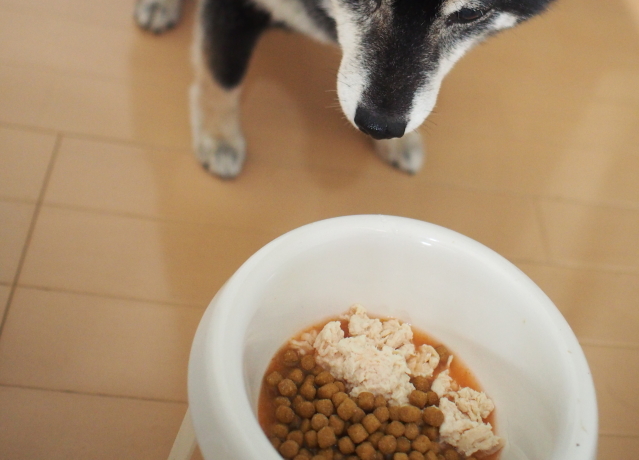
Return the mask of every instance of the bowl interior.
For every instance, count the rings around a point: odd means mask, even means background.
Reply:
[[[189,398],[200,445],[206,458],[223,458],[222,451],[235,458],[280,458],[262,434],[255,418],[259,388],[270,359],[286,340],[306,327],[344,312],[353,302],[363,304],[372,314],[399,318],[430,334],[445,344],[466,363],[495,402],[498,432],[508,440],[501,460],[530,459],[593,459],[596,434],[596,405],[591,381],[583,354],[567,323],[540,289],[510,263],[478,243],[443,228],[413,220],[375,216],[358,216],[320,222],[297,230],[271,243],[247,262],[224,287],[213,302],[198,331],[190,363]],[[211,436],[205,427],[224,425],[221,430],[231,430],[233,423],[242,424],[242,435],[219,445],[222,434]],[[206,410],[221,414],[233,411],[232,419],[201,415]],[[195,400],[205,406],[205,410],[194,410]]]

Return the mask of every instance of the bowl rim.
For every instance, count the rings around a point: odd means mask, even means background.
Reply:
[[[540,304],[557,324],[562,339],[573,352],[572,359],[573,371],[580,379],[580,419],[591,425],[582,427],[590,436],[585,438],[577,432],[571,433],[575,439],[572,459],[594,460],[596,455],[598,424],[598,412],[594,385],[589,367],[582,348],[566,320],[554,304],[538,286],[516,266],[495,251],[476,241],[457,232],[438,225],[410,218],[385,215],[352,215],[321,220],[299,227],[280,236],[264,246],[247,259],[220,289],[207,308],[198,327],[192,346],[188,369],[188,401],[197,438],[204,458],[227,458],[218,450],[211,452],[210,431],[206,429],[214,420],[212,414],[221,408],[213,404],[212,399],[231,400],[246,389],[233,386],[221,377],[223,367],[221,357],[229,355],[227,329],[223,326],[236,313],[233,309],[233,299],[241,291],[243,283],[263,264],[268,263],[282,254],[292,257],[298,252],[344,236],[353,235],[363,231],[376,231],[419,236],[428,240],[456,248],[466,253],[489,263],[528,284],[528,288],[540,299]],[[266,436],[255,438],[255,431],[250,431],[229,442],[233,451],[244,450],[247,459],[265,455],[264,448],[271,445]],[[230,433],[230,426],[241,426],[243,418],[237,414],[221,428],[226,438]],[[222,396],[211,396],[212,388],[222,391]],[[273,451],[275,458],[281,458]]]

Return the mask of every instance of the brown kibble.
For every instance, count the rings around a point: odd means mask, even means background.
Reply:
[[[370,442],[364,442],[356,447],[356,452],[358,456],[361,460],[374,460],[375,456],[375,449]]]
[[[307,455],[302,454],[301,451],[292,459],[295,460],[309,460],[311,457]]]
[[[399,406],[389,406],[389,414],[390,420],[394,421],[399,420]]]
[[[440,359],[440,364],[442,364],[446,365],[450,354],[449,350],[444,346],[443,345],[439,345],[439,346],[434,347],[438,354]]]
[[[342,419],[346,421],[350,419],[356,411],[357,407],[356,403],[350,398],[346,398],[341,402],[337,408],[337,413]]]
[[[293,398],[292,403],[293,408],[294,408],[301,403],[304,402],[304,398],[300,395],[298,394]]]
[[[296,365],[299,361],[299,355],[296,350],[290,349],[284,352],[282,359],[283,363],[287,366],[292,367]]]
[[[361,423],[367,431],[370,434],[374,433],[381,425],[381,423],[377,417],[373,414],[368,414],[362,419]]]
[[[396,450],[397,452],[401,452],[408,453],[411,449],[411,441],[409,440],[404,436],[400,436],[397,440],[397,446]]]
[[[429,391],[431,386],[431,381],[427,377],[421,376],[417,376],[412,379],[411,382],[414,385],[415,389],[420,391],[425,392]]]
[[[441,452],[441,447],[439,443],[435,442],[436,443],[432,443],[431,448],[430,450],[432,451],[439,456]]]
[[[310,430],[305,433],[304,432],[304,437],[305,445],[310,448],[316,448],[318,444],[317,439],[317,431],[314,430]]]
[[[379,441],[384,435],[384,433],[380,431],[377,431],[373,433],[367,438],[367,441],[371,442],[371,443],[377,450]]]
[[[334,383],[337,385],[340,392],[346,392],[346,388],[344,382],[340,381],[335,381]]]
[[[321,399],[315,401],[315,410],[320,413],[324,414],[325,416],[329,417],[333,414],[334,410],[334,406],[331,400],[329,399]]]
[[[310,401],[314,399],[317,391],[315,387],[312,383],[303,383],[299,389],[299,393],[306,399]]]
[[[411,443],[411,448],[416,451],[423,453],[427,452],[431,447],[431,440],[427,436],[422,434],[417,436]]]
[[[346,436],[341,438],[340,438],[338,442],[338,448],[342,454],[349,455],[355,452],[355,445],[351,439],[350,437]]]
[[[315,414],[316,410],[315,406],[312,402],[308,401],[303,401],[295,406],[295,412],[301,417],[307,419],[311,418]]]
[[[460,456],[458,452],[453,449],[448,449],[444,452],[444,456],[445,460],[460,460]]]
[[[422,414],[420,409],[414,406],[410,405],[400,406],[399,413],[399,420],[406,423],[412,422],[416,422],[420,419]]]
[[[274,399],[274,403],[277,407],[279,405],[284,405],[289,407],[291,406],[291,402],[289,398],[283,396],[279,396],[275,398]]]
[[[315,366],[316,364],[314,356],[310,355],[306,355],[301,358],[300,362],[301,368],[307,371],[311,371]]]
[[[324,460],[333,460],[335,453],[334,449],[329,448],[327,449],[322,449],[318,451],[318,455],[322,457],[323,457]]]
[[[387,402],[385,398],[381,395],[376,395],[378,396],[375,396],[374,404],[376,408],[381,407],[387,406]]]
[[[397,441],[395,437],[391,435],[385,435],[379,440],[378,444],[378,448],[382,453],[387,455],[395,452],[397,445]]]
[[[332,427],[337,436],[341,436],[344,432],[345,428],[345,421],[340,418],[339,416],[335,415],[331,415],[329,418],[329,426]]]
[[[360,408],[365,411],[368,412],[373,410],[375,406],[374,405],[375,396],[369,392],[363,392],[358,395],[357,399],[357,403]]]
[[[430,406],[423,410],[423,419],[424,423],[428,424],[434,427],[439,427],[444,421],[444,415],[442,411],[437,407],[433,406]]]
[[[324,372],[324,370],[322,366],[316,364],[316,365],[311,371],[311,373],[315,376],[319,375],[320,373]]]
[[[408,456],[409,460],[425,460],[424,454],[418,451],[414,450],[410,452]]]
[[[429,450],[425,455],[425,459],[428,460],[438,460],[437,455],[433,450]]]
[[[279,383],[283,378],[283,376],[277,371],[272,371],[265,379],[266,383],[269,385],[273,386],[277,386]]]
[[[303,419],[300,423],[300,428],[298,429],[304,433],[305,433],[311,429],[311,424],[309,419]]]
[[[271,429],[271,433],[273,437],[276,437],[282,440],[286,439],[287,434],[288,435],[289,431],[288,427],[284,424],[279,423],[274,425],[273,425]]]
[[[281,405],[276,408],[275,412],[275,416],[278,421],[284,424],[288,424],[292,422],[295,418],[295,414],[291,408],[286,406]]]
[[[304,380],[304,374],[302,370],[298,368],[294,368],[288,373],[287,378],[291,380],[297,385],[301,385]]]
[[[289,433],[286,439],[288,440],[292,440],[294,441],[300,445],[302,445],[304,440],[304,434],[299,430],[294,430]]]
[[[328,383],[323,385],[317,390],[317,397],[321,399],[330,399],[334,394],[339,392],[338,386],[333,383]],[[316,378],[316,382],[317,384],[317,380]]]
[[[435,441],[438,439],[439,435],[439,429],[435,427],[431,426],[428,426],[423,429],[423,434],[427,436],[431,441]]]
[[[319,413],[315,413],[311,419],[311,427],[315,430],[319,432],[320,429],[327,426],[328,424],[328,418],[324,415]]]
[[[432,406],[439,406],[439,396],[433,391],[428,391],[427,394],[428,400],[427,405]]]
[[[361,408],[357,407],[351,417],[350,421],[354,423],[360,423],[364,418],[366,414]]]
[[[390,413],[388,407],[384,406],[380,406],[375,409],[373,413],[378,419],[381,423],[388,421],[390,417]]]
[[[335,407],[338,407],[344,400],[348,398],[348,396],[345,392],[341,391],[339,392],[334,394],[331,398],[332,401]]]
[[[331,427],[326,426],[319,430],[317,434],[317,438],[318,446],[322,449],[326,449],[334,445],[337,441],[336,435]]]
[[[323,371],[317,375],[315,379],[315,384],[318,386],[322,386],[326,384],[333,383],[335,379],[331,373],[327,371]]]
[[[404,452],[396,452],[393,456],[393,460],[408,460],[408,455]]]
[[[300,446],[296,442],[291,440],[287,440],[280,445],[279,451],[282,456],[287,459],[291,459],[297,455],[299,451]]]
[[[410,440],[413,440],[417,438],[420,434],[420,429],[417,425],[416,423],[409,423],[405,425],[405,429],[404,436]]]
[[[419,390],[415,390],[409,394],[409,401],[412,405],[422,409],[424,408],[428,401],[427,393]]]
[[[386,434],[389,434],[394,436],[397,438],[403,435],[405,431],[405,427],[404,424],[398,421],[392,421],[387,427],[385,431]]]
[[[365,440],[368,436],[368,432],[366,430],[361,424],[357,423],[352,425],[347,428],[347,432],[350,437],[355,444],[358,444]]]
[[[273,437],[274,438],[270,438],[270,441],[273,446],[276,450],[279,450],[280,445],[281,447],[282,442],[280,439]]]
[[[279,382],[277,386],[279,391],[282,396],[291,397],[295,396],[297,393],[297,386],[292,380],[288,379],[284,379]]]

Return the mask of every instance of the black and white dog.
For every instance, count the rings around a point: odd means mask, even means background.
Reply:
[[[490,35],[515,25],[543,11],[552,0],[200,0],[193,52],[196,78],[190,93],[194,145],[198,158],[207,169],[222,177],[235,177],[240,171],[247,153],[239,121],[239,99],[241,83],[252,51],[260,35],[269,27],[282,26],[304,33],[320,41],[338,43],[343,52],[337,79],[337,94],[345,116],[354,126],[375,139],[376,150],[383,159],[402,170],[413,173],[421,167],[424,155],[421,138],[416,129],[433,109],[442,80],[459,58],[474,45]],[[180,17],[181,0],[137,0],[135,16],[140,26],[159,33],[174,25]]]

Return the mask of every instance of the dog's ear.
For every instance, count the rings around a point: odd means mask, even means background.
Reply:
[[[381,6],[382,2],[382,0],[374,0],[375,6],[373,12],[377,11]]]

